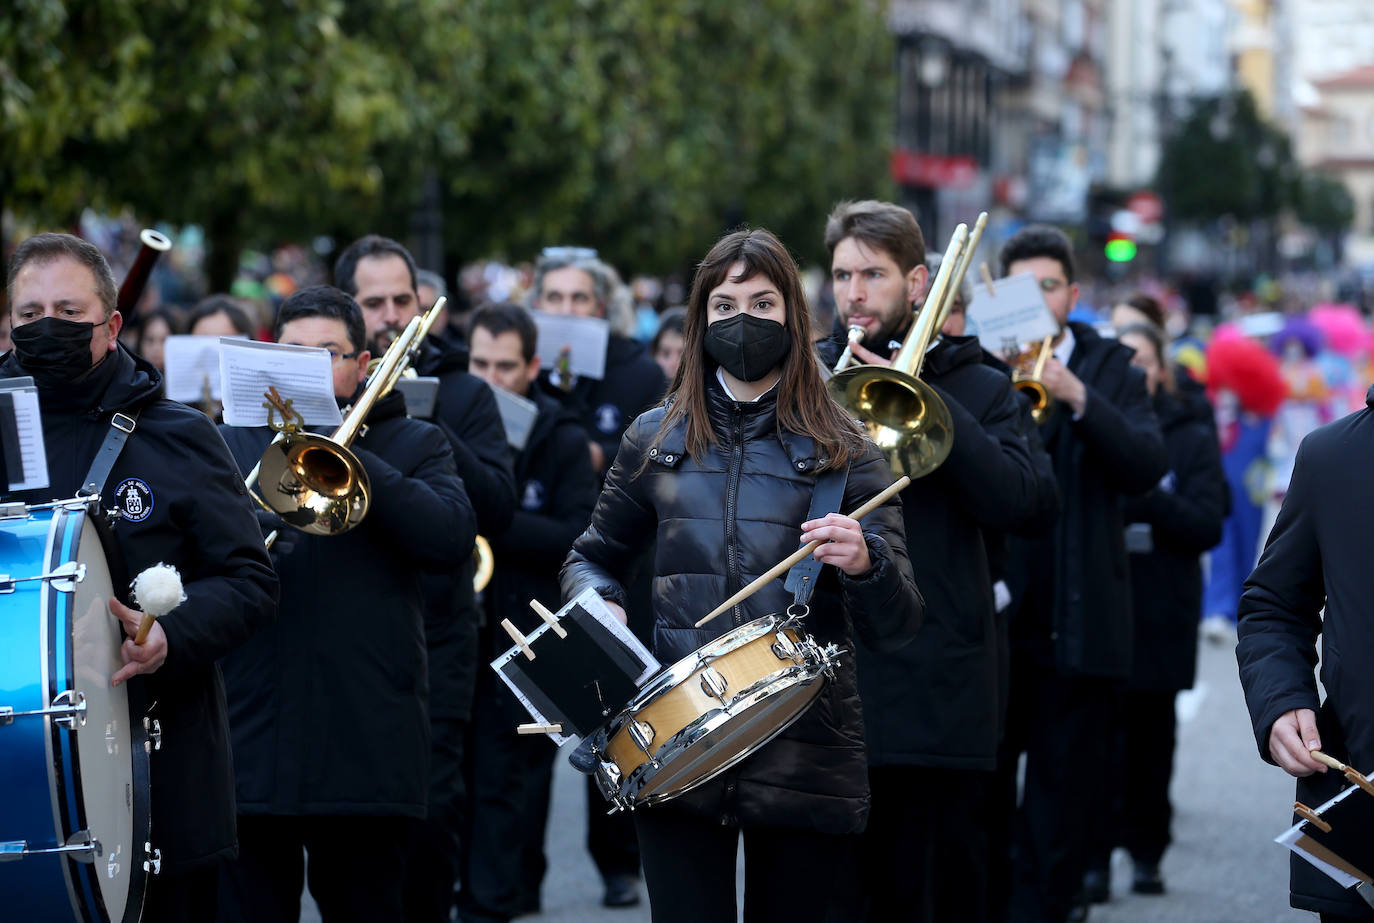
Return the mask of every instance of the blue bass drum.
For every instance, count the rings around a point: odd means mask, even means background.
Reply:
[[[119,558],[106,529],[80,502],[41,506],[0,505],[0,917],[11,920],[95,923],[136,923],[141,918],[146,878],[155,861],[149,842],[149,735],[136,689],[110,686],[110,677],[121,665],[122,628],[106,605],[112,595],[111,562],[119,568]]]

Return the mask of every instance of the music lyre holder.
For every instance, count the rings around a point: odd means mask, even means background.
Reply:
[[[1281,842],[1347,887],[1352,887],[1367,904],[1374,908],[1374,853],[1369,834],[1374,828],[1374,783],[1356,770],[1318,750],[1312,750],[1311,757],[1344,776],[1351,786],[1314,810],[1301,802],[1294,802],[1294,812],[1302,821],[1279,838]],[[1339,880],[1332,870],[1349,878]],[[1348,879],[1355,879],[1353,886]]]

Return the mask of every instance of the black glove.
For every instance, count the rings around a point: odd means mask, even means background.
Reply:
[[[274,561],[285,557],[293,551],[301,534],[298,530],[286,525],[281,516],[274,512],[258,509],[256,514],[259,525],[265,540],[274,530],[277,534],[269,550]]]

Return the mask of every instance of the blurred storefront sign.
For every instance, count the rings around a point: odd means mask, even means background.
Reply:
[[[899,148],[893,152],[890,170],[894,180],[904,185],[935,189],[950,188],[967,188],[973,186],[979,178],[979,165],[972,156],[952,155],[935,155]]]

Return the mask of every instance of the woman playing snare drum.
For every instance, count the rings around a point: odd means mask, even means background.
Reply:
[[[653,650],[662,663],[672,663],[744,622],[783,611],[794,601],[780,577],[702,629],[694,622],[806,541],[822,540],[814,556],[824,564],[803,626],[819,641],[852,650],[851,626],[868,646],[887,651],[914,637],[924,612],[906,553],[899,500],[890,500],[859,523],[839,513],[808,518],[817,477],[832,469],[848,469],[839,510],[853,510],[894,480],[882,456],[827,394],[814,357],[809,315],[796,264],[771,232],[758,230],[730,233],[713,247],[696,271],[687,311],[684,354],[664,405],[640,416],[626,432],[588,528],[574,545],[561,576],[565,600],[591,585],[623,616],[625,574],[638,549],[656,536]],[[741,833],[745,850],[745,920],[823,920],[827,895],[867,818],[868,795],[863,728],[852,655],[844,655],[831,684],[805,714],[772,742],[713,780],[663,805],[634,811],[654,921],[736,920],[736,852]]]

